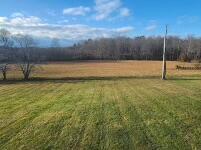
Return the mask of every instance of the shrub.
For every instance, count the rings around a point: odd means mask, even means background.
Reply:
[[[179,60],[183,62],[191,62],[191,58],[186,54],[184,54],[180,56]]]

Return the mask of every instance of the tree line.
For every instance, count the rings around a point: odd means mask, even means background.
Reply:
[[[43,48],[39,50],[41,54],[40,55],[44,60],[49,61],[55,61],[78,60],[162,60],[164,38],[159,36],[157,37],[148,37],[142,36],[140,37],[130,38],[126,37],[106,38],[95,39],[91,39],[75,44],[72,46],[63,48],[59,46],[58,42],[53,41],[54,44],[49,48]],[[167,36],[167,60],[174,61],[179,60],[186,61],[197,60],[201,60],[201,38],[197,38],[192,36],[188,36],[187,38],[182,38],[175,36]]]
[[[53,39],[50,47],[40,48],[34,38],[28,35],[15,35],[4,29],[0,29],[0,69],[3,76],[4,80],[6,80],[6,74],[9,69],[9,64],[15,64],[21,71],[24,76],[25,80],[29,79],[30,74],[37,64],[44,62],[55,61],[83,60],[162,60],[163,46],[163,37],[158,36],[156,37],[147,37],[143,36],[131,38],[125,37],[106,38],[92,39],[87,40],[83,42],[78,43],[68,47],[61,47],[58,39]],[[187,61],[196,60],[201,61],[201,38],[190,36],[186,38],[182,38],[175,36],[168,36],[167,41],[167,51],[166,56],[167,60],[173,61],[178,60]]]

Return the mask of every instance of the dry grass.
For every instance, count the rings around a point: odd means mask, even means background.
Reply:
[[[53,63],[41,65],[39,68],[38,67],[32,75],[32,77],[53,78],[75,77],[112,77],[117,76],[115,77],[129,76],[140,77],[155,76],[159,76],[161,75],[161,71],[162,63],[161,61],[87,61],[83,62],[71,62]],[[192,64],[177,62],[168,62],[167,64],[168,72],[168,76],[186,76],[197,75],[201,74],[201,71],[197,70],[198,71],[186,70],[176,70],[176,65],[185,66],[194,65]],[[21,78],[21,73],[18,71],[10,72],[9,73],[9,78]]]

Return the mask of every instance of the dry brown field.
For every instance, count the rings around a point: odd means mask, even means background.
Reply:
[[[160,61],[82,61],[80,62],[64,62],[50,63],[39,65],[32,74],[31,77],[42,78],[53,78],[78,77],[151,77],[156,76],[156,77],[161,75],[162,62]],[[170,62],[167,62],[167,74],[169,77],[178,76],[184,76],[201,75],[201,71],[199,70],[178,70],[176,69],[176,65],[185,66],[191,66],[195,65],[193,63],[189,63],[177,62],[176,61],[172,62],[168,61]],[[21,78],[22,76],[19,70],[20,69],[15,69],[15,71],[9,71],[8,76],[10,78]]]

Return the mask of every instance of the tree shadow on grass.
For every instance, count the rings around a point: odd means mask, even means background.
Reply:
[[[143,79],[141,80],[152,79],[161,80],[160,76],[117,76],[99,77],[90,76],[88,77],[68,77],[56,78],[52,78],[38,77],[32,78],[29,80],[28,81],[16,79],[12,79],[5,81],[0,81],[0,84],[15,84],[30,83],[32,84],[37,83],[35,84],[44,83],[74,83],[74,84],[78,83],[94,81],[113,81],[117,80],[134,79]],[[183,81],[197,80],[201,80],[201,76],[197,76],[195,77],[170,77],[165,81],[180,81],[185,80]]]
[[[113,81],[117,80],[132,79],[160,79],[160,77],[158,76],[116,76],[100,77],[88,76],[90,77],[70,77],[54,78],[48,78],[40,77],[30,78],[30,80],[24,81],[26,80],[14,79],[10,79],[6,81],[0,81],[0,84],[9,84],[32,83],[44,83],[48,82],[49,83],[79,83],[83,82],[98,81]]]
[[[201,81],[201,77],[199,78],[195,78],[191,77],[193,78],[187,77],[182,77],[180,78],[176,77],[174,78],[170,78],[167,80],[174,81]]]

